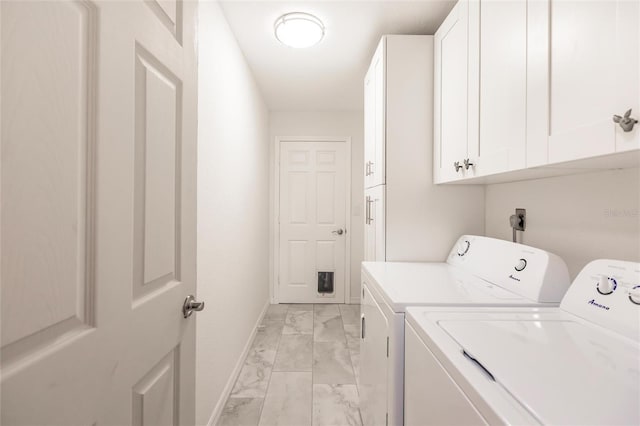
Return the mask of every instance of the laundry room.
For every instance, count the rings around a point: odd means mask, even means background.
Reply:
[[[7,425],[415,426],[496,424],[637,425],[640,419],[640,0],[332,0],[312,1],[190,0],[0,0],[0,326],[0,424]]]

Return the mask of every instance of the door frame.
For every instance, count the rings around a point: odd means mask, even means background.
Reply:
[[[346,196],[345,213],[346,218],[345,226],[346,230],[345,237],[345,276],[344,301],[341,303],[350,304],[351,266],[350,262],[351,236],[352,232],[351,223],[351,168],[351,137],[341,137],[331,136],[327,137],[309,136],[276,136],[274,139],[274,169],[273,176],[274,186],[273,195],[273,228],[273,243],[272,247],[273,251],[272,275],[270,278],[270,299],[271,303],[279,303],[279,265],[280,255],[279,251],[280,239],[280,226],[279,222],[280,210],[279,200],[280,196],[280,152],[281,142],[340,142],[345,143],[345,152],[346,156],[345,160],[346,168],[345,172],[346,182],[345,198]]]

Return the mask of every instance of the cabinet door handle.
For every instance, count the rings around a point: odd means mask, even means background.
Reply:
[[[459,171],[463,166],[459,163],[461,162],[457,161],[455,162],[454,163],[454,167],[456,172],[460,172]]]
[[[361,339],[364,339],[365,337],[365,317],[363,313],[361,316]]]
[[[463,163],[464,163],[465,170],[467,170],[472,166],[474,166],[474,163],[471,162],[469,158],[468,158],[466,159],[465,159]]]
[[[365,171],[365,176],[369,176],[374,174],[374,170],[375,170],[373,167],[374,163],[370,161],[369,160],[366,164]]]
[[[632,109],[628,109],[623,116],[615,115],[613,117],[614,122],[620,125],[624,132],[630,132],[634,129],[634,125],[638,123],[638,120],[631,117]]]
[[[368,225],[370,224],[369,218],[370,216],[370,196],[368,196],[366,197],[365,208],[365,224]]]
[[[365,224],[369,225],[373,222],[373,218],[371,214],[371,206],[374,201],[375,200],[372,200],[370,196],[366,196],[366,213]]]

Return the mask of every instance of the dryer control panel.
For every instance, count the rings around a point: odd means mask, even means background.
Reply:
[[[621,333],[635,340],[640,341],[640,263],[604,259],[600,259],[591,262],[585,266],[576,278],[562,301],[561,309],[607,328]]]
[[[465,270],[491,283],[536,302],[555,304],[559,304],[570,285],[569,273],[565,262],[559,257],[547,251],[517,243],[487,237],[468,235],[463,235],[458,240],[448,256],[447,263]]]

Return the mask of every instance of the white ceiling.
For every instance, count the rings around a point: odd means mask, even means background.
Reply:
[[[223,11],[253,72],[268,105],[271,110],[362,110],[363,98],[363,78],[378,41],[383,34],[433,34],[455,3],[455,0],[390,1],[289,1],[285,2],[265,1],[236,1],[220,1]],[[280,44],[273,35],[273,23],[281,14],[300,10],[313,14],[323,21],[326,29],[324,39],[317,45],[308,49],[293,49]]]

